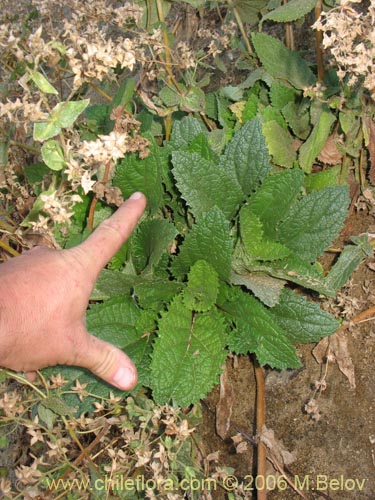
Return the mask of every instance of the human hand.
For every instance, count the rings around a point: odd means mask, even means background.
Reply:
[[[37,247],[0,265],[0,366],[18,371],[25,371],[31,378],[35,370],[58,364],[80,366],[88,369],[109,383],[124,391],[135,387],[137,380],[137,372],[133,363],[120,349],[89,334],[86,329],[85,314],[90,295],[100,271],[128,238],[145,209],[147,199],[140,193],[135,193],[109,218],[99,225],[97,229],[81,244],[68,250],[53,250],[42,247]]]

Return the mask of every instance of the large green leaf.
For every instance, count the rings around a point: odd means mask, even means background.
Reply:
[[[177,234],[177,231],[174,225],[166,219],[146,219],[139,225],[131,239],[131,254],[134,265],[138,272],[146,271],[144,269],[152,270],[159,262],[163,254],[167,251],[168,247],[173,241]]]
[[[299,19],[307,14],[315,8],[316,4],[316,0],[289,0],[289,2],[282,5],[270,12],[264,15],[261,21],[260,26],[267,20],[271,20],[277,22],[291,22]]]
[[[155,342],[151,367],[152,373],[151,385],[155,401],[161,404],[172,402],[177,405],[184,406],[195,403],[205,396],[218,381],[218,377],[227,354],[225,348],[227,342],[226,335],[226,326],[222,316],[213,311],[205,313],[195,313],[184,306],[182,297],[178,297],[172,303],[167,312],[163,314],[158,326],[158,337]]]
[[[220,306],[225,312],[229,314],[236,327],[230,336],[229,348],[235,352],[240,354],[255,353],[260,364],[269,366],[280,369],[293,368],[300,366],[300,362],[293,347],[290,343],[286,334],[281,327],[277,324],[269,310],[256,299],[248,294],[236,289],[230,296],[230,300]]]
[[[302,89],[314,85],[316,81],[315,76],[306,62],[298,53],[290,50],[279,40],[263,33],[253,33],[252,39],[255,50],[261,62],[269,74],[275,78],[287,81],[297,89]]]
[[[235,0],[233,3],[233,7],[235,7],[241,19],[242,20],[247,23],[251,26],[255,25],[259,20],[261,10],[266,6],[268,0]]]
[[[187,204],[190,206],[193,213],[196,218],[200,218],[208,211],[215,206],[219,207],[229,220],[232,218],[237,208],[244,197],[241,188],[233,174],[229,171],[222,168],[213,161],[207,160],[197,153],[186,151],[175,151],[172,155],[172,161],[174,166],[173,171],[177,186]],[[223,186],[227,187],[223,191]]]
[[[340,230],[343,226],[347,213],[349,202],[348,190],[346,186],[330,186],[323,190],[313,192],[304,197],[292,206],[278,227],[279,241],[284,244],[300,257],[308,261],[313,261],[322,254],[338,235]]]
[[[174,275],[178,277],[184,276],[195,262],[199,260],[207,260],[223,280],[229,279],[230,275],[233,244],[230,234],[230,226],[223,214],[219,209],[215,207],[202,217],[192,228],[181,245],[179,253],[172,263],[172,270]]]
[[[129,155],[119,161],[116,169],[116,173],[113,181],[113,185],[119,187],[125,199],[129,197],[134,191],[140,191],[144,193],[147,199],[149,211],[155,214],[163,203],[163,186],[162,182],[168,168],[169,154],[167,150],[156,145],[152,144],[150,148],[150,152],[149,156],[143,159],[139,159],[137,154]]]
[[[249,210],[257,216],[261,221],[265,236],[271,239],[277,239],[277,223],[284,218],[288,212],[290,206],[294,201],[300,192],[303,184],[304,174],[299,170],[286,170],[286,171],[269,176],[257,191],[251,197],[249,203]]]
[[[243,285],[247,288],[252,291],[255,296],[264,304],[270,307],[275,306],[279,301],[281,292],[286,284],[285,280],[275,278],[264,273],[254,273],[238,274],[233,272],[231,276],[231,283],[235,285]]]
[[[220,167],[225,171],[230,173],[241,187],[245,197],[252,193],[266,177],[270,169],[269,156],[262,130],[262,126],[260,120],[256,118],[246,122],[240,130],[236,132],[220,160]],[[220,189],[230,196],[230,186],[224,185],[226,190]]]
[[[285,289],[282,293],[278,304],[270,310],[275,320],[283,329],[287,337],[291,343],[295,344],[315,342],[326,336],[330,335],[338,329],[339,325],[338,321],[332,316],[320,308],[319,305],[307,300],[302,296],[287,289]]]

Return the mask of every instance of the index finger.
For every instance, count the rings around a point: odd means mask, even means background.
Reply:
[[[110,217],[102,222],[90,236],[82,243],[77,248],[83,256],[84,262],[94,273],[98,274],[120,248],[124,242],[128,239],[145,209],[146,205],[146,198],[142,193],[136,192],[118,208],[116,212]]]

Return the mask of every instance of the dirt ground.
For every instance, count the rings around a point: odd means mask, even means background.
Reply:
[[[292,500],[302,498],[310,500],[375,500],[375,376],[374,362],[375,352],[375,337],[374,318],[346,331],[349,350],[355,369],[356,389],[351,389],[348,379],[342,374],[335,363],[322,366],[317,363],[312,354],[313,345],[305,345],[297,348],[304,366],[299,370],[280,372],[273,370],[265,370],[266,389],[266,426],[274,431],[277,439],[281,440],[287,450],[295,455],[295,461],[287,467],[295,485],[300,487],[305,498],[291,488],[276,488],[268,494],[269,500]],[[231,439],[222,440],[215,432],[215,408],[219,398],[219,388],[215,388],[204,404],[204,422],[200,429],[208,453],[220,450],[220,464],[234,468],[234,475],[247,486],[249,500],[256,497],[252,493],[254,469],[254,448],[249,441],[247,451],[238,455]],[[233,369],[233,360],[228,360],[228,370],[235,393],[230,435],[235,435],[239,430],[251,435],[255,433],[255,378],[251,358],[239,357],[237,367]],[[373,306],[375,302],[375,272],[368,267],[369,260],[362,264],[353,275],[350,285],[345,289],[342,307],[349,307],[354,315]],[[340,239],[345,239],[347,235],[374,231],[374,218],[356,213],[349,219]],[[315,397],[320,418],[317,422],[305,411],[305,405],[314,394],[315,382],[321,379],[322,373],[327,367],[326,388]],[[224,491],[217,491],[213,498],[226,499]]]

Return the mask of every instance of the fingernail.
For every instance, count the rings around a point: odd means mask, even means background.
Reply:
[[[135,385],[136,379],[137,376],[135,371],[126,367],[121,366],[114,375],[112,380],[117,387],[124,390],[127,390],[131,388]]]
[[[143,193],[139,192],[136,192],[132,194],[129,198],[131,200],[137,200],[143,197]]]

